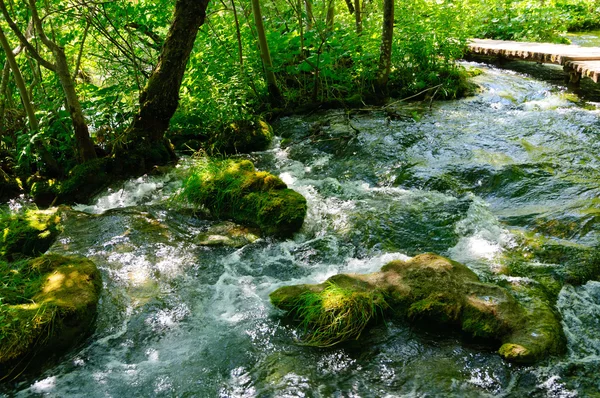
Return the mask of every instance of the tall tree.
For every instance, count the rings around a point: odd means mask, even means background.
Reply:
[[[56,73],[62,87],[72,122],[76,139],[80,161],[84,162],[96,158],[94,146],[89,134],[88,127],[84,117],[80,103],[75,90],[75,84],[69,69],[65,53],[64,48],[48,38],[44,31],[43,24],[38,12],[35,0],[29,0],[28,5],[37,35],[43,44],[53,53],[54,63],[48,61],[44,59],[30,42],[12,19],[6,7],[4,0],[0,0],[0,8],[4,16],[10,27],[19,39],[21,43],[34,58],[44,67]]]
[[[384,0],[383,7],[383,17],[382,40],[380,50],[380,56],[377,75],[376,86],[376,90],[380,96],[385,96],[387,93],[387,85],[389,78],[391,67],[391,60],[393,36],[394,16],[394,0]]]
[[[273,71],[273,66],[264,28],[259,0],[252,0],[252,7],[257,33],[262,60],[264,68],[268,90],[272,102],[276,102],[281,101],[282,97],[276,81],[275,75]]]
[[[164,134],[168,128],[169,123],[179,104],[179,92],[189,58],[199,29],[205,21],[207,7],[210,0],[177,0],[175,5],[174,16],[156,66],[152,72],[144,89],[140,95],[140,107],[129,131],[128,138],[131,143],[145,147],[155,147],[163,143]]]

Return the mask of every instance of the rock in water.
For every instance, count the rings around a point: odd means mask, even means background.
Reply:
[[[92,332],[102,283],[100,274],[94,263],[84,258],[71,257],[49,254],[32,260],[9,264],[0,262],[0,276],[3,281],[9,281],[0,290],[0,294],[4,299],[0,304],[0,372],[0,378],[12,374],[16,374],[32,363],[43,362],[66,351],[87,337]]]

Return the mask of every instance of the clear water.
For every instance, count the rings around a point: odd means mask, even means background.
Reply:
[[[296,344],[297,331],[269,303],[268,294],[282,285],[320,282],[339,272],[374,272],[388,261],[430,251],[464,262],[487,281],[501,279],[497,272],[512,250],[526,250],[518,236],[531,233],[572,254],[598,246],[600,214],[600,112],[564,94],[561,89],[516,73],[485,68],[485,73],[474,80],[483,87],[480,95],[457,101],[434,103],[433,108],[393,107],[394,111],[334,112],[282,119],[275,127],[279,137],[271,150],[251,155],[258,167],[276,173],[308,199],[309,213],[301,232],[289,241],[262,239],[241,249],[206,247],[197,245],[194,236],[214,223],[174,209],[168,199],[178,187],[178,172],[166,177],[136,179],[101,196],[95,205],[78,207],[66,217],[65,231],[51,251],[90,256],[102,270],[104,285],[96,331],[86,343],[39,376],[1,387],[9,396],[81,397],[584,397],[600,395],[600,283],[591,281],[581,287],[564,286],[557,303],[568,340],[568,354],[527,367],[503,362],[492,349],[464,342],[457,334],[435,335],[416,330],[405,324],[389,322],[365,333],[359,341],[320,350]],[[536,265],[559,268],[567,265],[537,261]]]

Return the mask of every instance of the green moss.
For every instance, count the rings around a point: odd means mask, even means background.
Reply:
[[[249,120],[234,121],[218,130],[209,140],[208,145],[211,153],[229,154],[246,153],[266,149],[273,139],[273,133],[272,128],[267,122],[257,117]]]
[[[461,313],[461,305],[453,297],[443,293],[431,295],[424,299],[415,302],[410,305],[407,315],[410,320],[414,322],[428,322],[434,321],[438,324],[450,324],[455,322],[458,320]]]
[[[195,170],[192,174],[184,183],[184,188],[180,197],[196,205],[205,207],[214,215],[219,218],[230,218],[237,222],[258,227],[264,234],[282,236],[289,236],[301,228],[306,212],[306,201],[303,196],[290,189],[277,177],[269,173],[256,171],[253,164],[246,160],[207,160]]]
[[[2,283],[3,299],[0,303],[0,377],[10,374],[23,364],[34,357],[45,359],[50,355],[68,348],[86,336],[92,325],[101,288],[101,277],[95,265],[87,259],[54,255],[47,255],[32,260],[9,264],[4,262],[0,263],[0,279]]]
[[[46,210],[26,209],[16,213],[6,212],[0,212],[0,259],[6,259],[10,260],[22,257],[39,255],[47,250],[61,231],[60,218],[56,208]]]

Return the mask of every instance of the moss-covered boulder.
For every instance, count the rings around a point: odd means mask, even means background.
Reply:
[[[0,378],[18,371],[32,363],[47,360],[54,355],[58,355],[86,338],[92,329],[102,284],[100,274],[93,262],[84,258],[68,257],[52,254],[31,260],[12,263],[0,262],[0,295],[3,299],[0,303]]]
[[[9,261],[25,257],[34,256],[41,254],[47,251],[61,231],[60,218],[59,212],[57,208],[52,208],[47,210],[27,209],[15,213],[11,212],[0,212],[0,258]]]
[[[255,170],[254,165],[249,160],[206,160],[196,168],[185,182],[181,196],[189,202],[199,206],[203,206],[218,218],[228,218],[243,224],[258,227],[264,235],[289,236],[301,228],[307,211],[307,206],[305,198],[294,190],[288,189],[286,184],[279,178],[267,172]]]
[[[387,264],[378,272],[370,274],[341,274],[332,277],[322,284],[288,286],[275,290],[270,296],[273,305],[288,312],[302,322],[309,343],[315,345],[329,345],[359,336],[364,327],[381,316],[400,318],[430,328],[443,330],[448,327],[460,330],[468,335],[500,346],[499,353],[508,360],[525,363],[535,361],[546,356],[560,353],[564,348],[564,338],[560,321],[550,305],[539,300],[530,300],[522,304],[506,289],[489,283],[482,283],[474,273],[464,265],[433,254],[423,254],[406,261],[394,261]]]
[[[273,131],[271,126],[265,121],[258,117],[248,120],[234,121],[225,126],[209,138],[209,148],[212,153],[230,154],[245,153],[266,149],[273,139]]]

